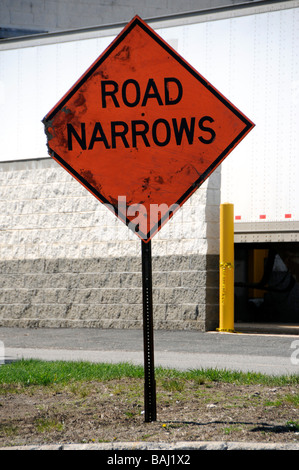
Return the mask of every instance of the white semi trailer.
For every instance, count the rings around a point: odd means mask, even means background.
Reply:
[[[147,20],[152,27],[196,69],[255,123],[255,128],[221,165],[221,201],[234,203],[235,225],[236,320],[272,320],[299,322],[299,292],[295,277],[299,277],[299,0],[255,2]],[[0,41],[0,105],[5,112],[0,113],[1,145],[1,162],[48,158],[41,119],[70,87],[73,83],[111,42],[124,26],[119,24],[58,33],[44,34]],[[254,309],[248,308],[249,300]]]

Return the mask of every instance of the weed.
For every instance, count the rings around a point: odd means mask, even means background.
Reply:
[[[284,400],[296,407],[299,407],[299,393],[295,394],[295,393],[293,394],[289,394],[285,395]]]
[[[37,431],[41,433],[45,432],[54,431],[63,431],[64,426],[62,422],[57,420],[53,418],[37,418],[36,421],[36,425]]]
[[[233,433],[241,431],[241,428],[235,425],[230,425],[232,426],[228,426],[223,429],[225,435],[229,435]]]
[[[267,400],[264,402],[264,406],[267,407],[280,407],[282,405],[282,401],[279,399],[277,399],[273,401],[271,400]]]
[[[173,392],[176,391],[182,392],[184,389],[185,384],[183,383],[185,382],[174,379],[165,379],[167,380],[162,380],[162,386],[165,390]]]
[[[290,431],[295,432],[299,432],[299,421],[291,421],[293,420],[286,422],[286,426]]]
[[[8,437],[12,437],[18,433],[18,427],[10,424],[1,424],[0,422],[0,435],[2,434]]]

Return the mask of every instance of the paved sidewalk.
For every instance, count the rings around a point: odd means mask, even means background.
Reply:
[[[198,368],[212,368],[258,372],[277,375],[299,373],[299,335],[243,333],[232,333],[158,330],[154,332],[155,350],[155,366],[161,366],[175,368],[182,370]],[[95,362],[131,362],[135,364],[143,364],[143,330],[87,329],[79,329],[42,328],[36,329],[10,328],[0,328],[0,340],[4,344],[5,362],[22,358],[37,358],[47,360],[81,360]]]

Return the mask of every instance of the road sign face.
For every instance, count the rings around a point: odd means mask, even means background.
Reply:
[[[255,125],[209,83],[143,21],[139,17],[135,17],[43,120],[47,136],[49,154],[99,200],[105,204],[145,242],[149,241],[177,210],[196,190]]]

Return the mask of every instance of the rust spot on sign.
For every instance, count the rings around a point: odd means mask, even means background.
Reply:
[[[122,61],[126,61],[130,60],[130,47],[128,46],[124,46],[115,56],[115,58]]]

